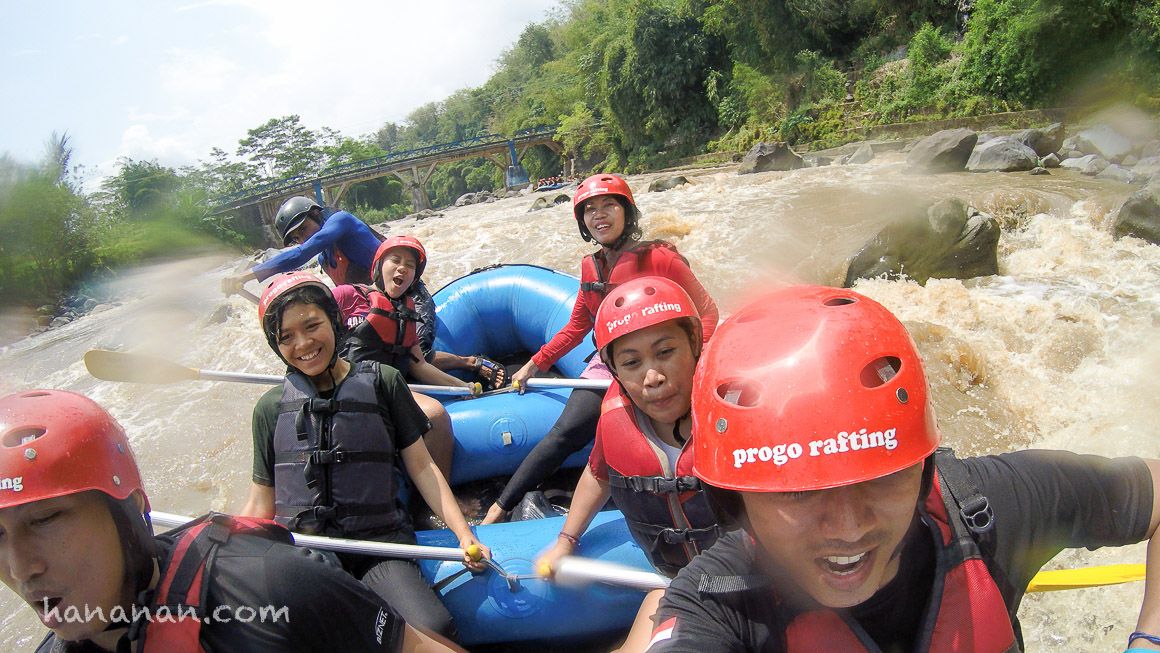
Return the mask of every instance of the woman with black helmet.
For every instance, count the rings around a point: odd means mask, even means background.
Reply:
[[[297,196],[284,201],[275,217],[275,230],[284,247],[291,248],[243,273],[226,277],[222,283],[222,290],[228,295],[237,293],[245,282],[252,280],[262,281],[276,274],[298,269],[317,256],[322,268],[335,284],[354,283],[369,283],[371,263],[375,252],[382,238],[350,212],[338,211],[326,215],[322,206],[307,197]]]
[[[598,174],[585,179],[578,187],[573,201],[574,215],[582,239],[600,244],[600,250],[582,260],[580,291],[568,323],[518,371],[512,375],[513,386],[524,389],[523,383],[537,370],[545,371],[588,336],[593,327],[595,315],[605,295],[617,285],[641,276],[657,276],[674,280],[690,295],[697,307],[703,326],[703,336],[706,341],[712,334],[718,319],[717,307],[674,246],[662,240],[641,242],[640,215],[628,184],[615,174]],[[487,524],[504,520],[525,494],[558,469],[565,459],[594,439],[602,393],[594,390],[574,389],[555,425],[523,462],[483,521]],[[593,357],[581,378],[612,379],[611,374],[598,357]]]
[[[253,422],[254,448],[253,484],[242,515],[272,518],[296,532],[409,544],[415,544],[412,522],[399,500],[395,464],[397,458],[426,502],[457,537],[464,552],[464,564],[475,571],[484,568],[465,552],[475,545],[488,557],[491,553],[477,541],[459,509],[444,476],[434,464],[422,438],[430,424],[413,399],[397,369],[371,361],[353,365],[339,356],[336,347],[344,329],[339,309],[328,287],[310,274],[295,273],[278,276],[265,291],[258,306],[259,320],[269,345],[288,366],[284,385],[265,394],[255,407]],[[349,572],[381,595],[407,622],[454,640],[457,632],[451,617],[412,561],[343,554],[338,557]]]
[[[34,609],[38,618],[51,630],[37,651],[123,651],[181,653],[205,650],[281,651],[392,650],[413,646],[426,651],[456,651],[410,627],[373,592],[315,552],[290,545],[289,533],[274,523],[213,514],[155,539],[148,516],[149,504],[128,439],[119,424],[97,404],[84,396],[59,390],[31,390],[0,398],[0,480],[0,556],[0,580]],[[270,618],[248,619],[265,609]]]

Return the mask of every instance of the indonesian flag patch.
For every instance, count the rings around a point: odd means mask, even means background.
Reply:
[[[671,639],[675,632],[677,619],[675,616],[658,625],[654,631],[646,650],[651,650],[653,646]]]

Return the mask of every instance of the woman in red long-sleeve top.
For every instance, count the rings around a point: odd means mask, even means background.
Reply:
[[[664,241],[640,242],[639,213],[627,183],[616,175],[602,174],[589,177],[581,183],[574,198],[574,212],[581,236],[600,245],[600,250],[582,260],[580,292],[568,323],[512,377],[513,384],[523,389],[524,383],[536,370],[545,371],[583,340],[593,328],[595,315],[603,298],[616,285],[642,276],[661,276],[677,282],[694,300],[703,324],[703,338],[706,343],[717,326],[718,308],[674,246]],[[594,390],[574,389],[554,427],[524,460],[482,522],[486,524],[505,520],[524,495],[557,470],[566,458],[593,440],[604,392]],[[599,358],[594,356],[580,378],[611,379],[611,375]]]

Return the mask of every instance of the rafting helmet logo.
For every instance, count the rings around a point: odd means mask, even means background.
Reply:
[[[595,321],[594,336],[602,359],[608,365],[607,346],[621,336],[675,319],[689,319],[693,325],[694,353],[701,338],[701,324],[696,307],[686,291],[678,284],[666,278],[658,277],[640,277],[616,286],[601,302]]]
[[[703,353],[693,387],[694,473],[706,483],[727,490],[769,492],[822,490],[879,478],[923,462],[937,448],[940,436],[920,357],[904,325],[883,306],[851,290],[816,286],[794,286],[767,294],[737,311],[720,325]]]

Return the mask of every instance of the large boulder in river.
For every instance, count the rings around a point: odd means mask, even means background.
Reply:
[[[797,153],[792,150],[786,142],[778,142],[776,143],[759,143],[753,146],[745,156],[738,170],[738,174],[746,174],[770,171],[783,171],[797,169],[805,167],[805,162]]]
[[[567,202],[571,202],[572,198],[568,193],[558,193],[543,196],[536,199],[528,210],[530,212],[539,210]]]
[[[1133,145],[1130,139],[1124,136],[1108,125],[1097,125],[1076,135],[1076,146],[1083,154],[1097,154],[1111,162],[1118,162],[1133,151]]]
[[[679,175],[662,177],[653,180],[650,184],[648,190],[650,192],[662,192],[690,183],[686,177]]]
[[[1013,137],[1003,137],[991,140],[974,148],[966,165],[967,170],[977,172],[996,171],[1003,172],[1026,171],[1035,168],[1038,164],[1038,156],[1034,150]]]
[[[857,279],[883,277],[895,279],[905,276],[923,284],[930,278],[966,278],[998,274],[997,252],[1000,230],[998,222],[992,217],[972,209],[962,200],[951,197],[930,205],[925,214],[900,219],[882,230],[851,259],[844,285],[849,288]]]
[[[875,154],[872,146],[867,143],[849,145],[842,149],[844,153],[837,162],[841,165],[860,165],[868,163],[874,159]]]
[[[1114,224],[1113,236],[1117,239],[1127,236],[1133,236],[1155,244],[1160,244],[1160,183],[1153,182],[1130,197],[1121,208]]]
[[[1057,122],[1045,128],[1028,129],[1020,133],[1017,138],[1023,144],[1034,150],[1039,158],[1060,151],[1064,138],[1064,128],[1062,124]]]
[[[968,129],[955,129],[937,132],[921,140],[908,154],[906,161],[910,168],[919,172],[953,172],[963,170],[978,140],[978,134]]]

